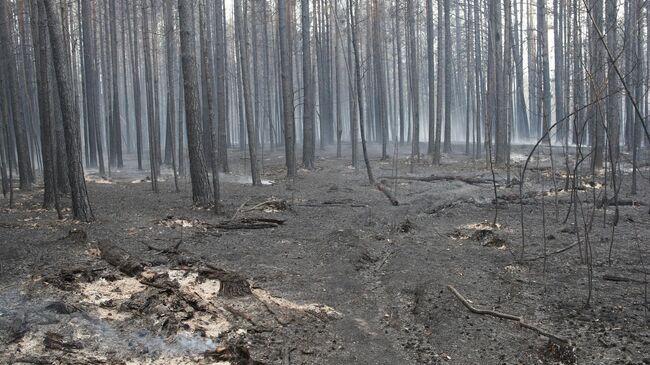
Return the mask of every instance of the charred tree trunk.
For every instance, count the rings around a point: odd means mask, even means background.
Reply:
[[[217,213],[219,210],[220,188],[219,175],[219,163],[217,153],[218,149],[217,144],[217,133],[214,122],[215,114],[213,104],[213,77],[212,70],[211,53],[208,47],[209,40],[208,33],[210,31],[205,20],[207,12],[204,0],[199,0],[199,20],[200,36],[201,58],[201,67],[203,71],[202,77],[204,86],[204,109],[207,109],[207,115],[203,115],[204,125],[208,129],[203,131],[209,136],[210,144],[205,146],[209,153],[209,162],[211,166],[213,181],[213,188],[214,208]]]
[[[291,178],[296,176],[295,151],[295,131],[294,110],[293,87],[293,64],[291,55],[293,16],[293,11],[292,0],[278,0],[279,34],[281,69],[283,119],[285,142],[285,154],[287,170],[287,176]]]
[[[199,107],[198,78],[194,25],[192,19],[192,0],[178,0],[182,63],[185,105],[185,111],[188,139],[188,147],[190,158],[190,171],[192,184],[193,202],[198,205],[208,205],[211,201],[211,194],[203,148],[202,137],[202,128]]]
[[[412,158],[420,162],[419,137],[419,129],[420,125],[419,118],[419,77],[417,57],[414,6],[414,0],[407,0],[407,26],[408,32],[409,56],[410,88],[410,93],[412,100]]]
[[[173,10],[173,0],[167,0],[164,5],[165,19],[165,27],[167,40],[166,45],[167,73],[167,115],[168,125],[166,148],[168,144],[170,153],[169,159],[171,160],[174,180],[175,191],[179,193],[176,156],[174,140],[176,136],[175,85],[175,77],[176,73],[174,48],[175,40]]]
[[[226,75],[226,52],[223,6],[223,0],[220,0],[215,3],[216,39],[216,69],[217,75],[216,79],[217,83],[217,118],[218,142],[212,142],[217,144],[219,164],[223,172],[229,172],[228,163],[226,125],[228,120],[227,115]]]
[[[251,92],[251,86],[248,49],[248,29],[242,19],[242,0],[235,0],[234,4],[236,28],[239,39],[239,54],[241,73],[245,117],[246,121],[246,128],[248,139],[248,145],[250,160],[252,183],[254,185],[258,185],[261,183],[258,169],[257,152],[257,139],[255,129],[255,118],[253,110],[253,102]]]
[[[305,169],[313,169],[315,156],[314,116],[314,97],[311,64],[310,28],[311,26],[309,12],[309,0],[301,0],[302,30],[302,63],[304,100],[303,105],[303,154],[302,158]]]
[[[452,49],[451,44],[450,15],[451,11],[450,6],[450,0],[444,0],[444,23],[445,43],[444,41],[445,49],[445,63],[444,67],[445,77],[445,81],[444,85],[445,89],[445,106],[444,110],[445,119],[444,134],[445,134],[443,150],[446,154],[451,152],[451,118],[452,84],[453,80],[452,69]]]
[[[18,69],[13,52],[3,52],[3,67],[8,81],[6,85],[10,91],[9,94],[11,105],[13,128],[15,136],[19,177],[19,185],[21,190],[31,190],[33,180],[28,138],[26,128],[26,120],[20,98],[20,85],[17,77]],[[11,36],[9,17],[13,17],[8,11],[7,7],[10,3],[6,1],[0,1],[0,20],[1,24],[0,35],[0,42],[4,50],[13,50],[14,48]]]
[[[142,119],[141,85],[140,72],[140,62],[138,40],[138,33],[139,29],[137,20],[138,16],[136,1],[132,1],[132,25],[129,21],[129,29],[132,35],[132,56],[131,56],[133,75],[133,86],[134,102],[135,106],[134,110],[135,114],[136,142],[136,152],[137,156],[138,170],[142,170]]]
[[[85,222],[90,222],[94,219],[87,193],[81,156],[81,150],[79,130],[78,106],[74,102],[74,97],[72,92],[71,79],[67,67],[70,63],[66,53],[61,30],[61,22],[55,6],[53,0],[39,0],[45,2],[51,46],[53,56],[54,66],[61,103],[61,109],[63,116],[66,150],[66,155],[68,162],[68,177],[70,182],[73,213],[75,219]]]
[[[57,189],[56,178],[56,173],[54,136],[51,119],[50,106],[48,64],[50,58],[48,56],[48,38],[47,19],[45,14],[39,14],[37,2],[31,1],[32,15],[31,19],[33,32],[32,37],[36,68],[37,69],[36,76],[38,95],[38,102],[40,118],[41,136],[41,147],[43,163],[44,196],[43,207],[47,209],[54,207],[60,212]]]
[[[387,111],[388,103],[386,95],[386,83],[384,70],[383,49],[383,45],[382,26],[381,21],[382,17],[379,0],[373,0],[372,7],[373,30],[372,35],[373,46],[375,53],[373,58],[375,75],[375,89],[377,96],[376,103],[378,103],[378,115],[381,139],[382,143],[382,150],[381,159],[384,160],[388,159],[387,147],[388,143],[388,113]]]
[[[151,31],[152,29],[144,2],[142,4],[143,26],[142,37],[143,35],[144,60],[145,72],[147,109],[148,125],[150,170],[151,174],[152,190],[157,193],[158,191],[158,166],[159,162],[157,154],[158,149],[157,142],[157,131],[156,124],[157,122],[155,108],[154,95],[157,91],[154,84],[153,67],[151,53]]]
[[[117,168],[123,168],[122,147],[121,138],[122,132],[121,123],[119,90],[118,77],[117,32],[116,1],[110,1],[110,15],[109,19],[111,19],[110,34],[111,51],[110,49],[112,68],[112,113],[113,118],[112,127],[112,148],[111,148],[114,158],[114,162]]]
[[[434,165],[440,163],[440,151],[436,150],[435,137],[435,118],[436,114],[435,103],[435,91],[436,87],[435,80],[434,32],[433,17],[433,0],[426,0],[427,39],[428,85],[429,89],[428,94],[428,148],[428,154],[432,156]]]

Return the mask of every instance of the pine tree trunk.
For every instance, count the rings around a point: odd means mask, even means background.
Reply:
[[[414,0],[407,0],[407,17],[408,41],[410,53],[409,55],[410,89],[410,94],[412,101],[412,140],[412,158],[420,162],[419,137],[419,129],[420,125],[419,116],[419,76],[417,58],[414,6]]]
[[[12,52],[3,52],[2,56],[5,73],[8,80],[7,85],[10,91],[10,100],[11,104],[13,128],[15,136],[15,143],[17,154],[19,177],[19,185],[21,190],[32,190],[32,170],[27,132],[25,128],[26,122],[23,108],[21,105],[19,85],[17,77],[17,69],[16,60]],[[4,50],[10,50],[14,49],[13,43],[11,39],[9,16],[13,17],[8,11],[7,7],[10,3],[6,1],[0,1],[0,20],[1,24],[0,35],[0,42]]]
[[[176,155],[174,141],[176,134],[175,87],[176,74],[174,45],[175,43],[175,37],[173,17],[173,0],[166,0],[164,5],[165,19],[165,28],[167,40],[166,45],[167,75],[167,114],[168,126],[166,148],[166,156],[168,149],[170,156],[168,156],[172,166],[174,181],[175,191],[179,192]]]
[[[314,143],[315,139],[314,134],[314,103],[313,80],[311,72],[311,62],[310,29],[311,25],[309,13],[309,0],[301,0],[302,30],[302,56],[303,88],[304,97],[303,108],[303,154],[302,158],[303,164],[306,169],[314,169],[314,164],[315,152]]]
[[[427,39],[428,85],[429,89],[428,96],[428,149],[427,153],[433,157],[433,163],[436,164],[440,162],[440,151],[435,149],[435,119],[436,115],[435,102],[435,92],[436,88],[435,79],[434,33],[433,18],[433,0],[426,0]]]
[[[79,129],[78,107],[74,102],[71,78],[67,68],[70,63],[67,57],[61,31],[61,22],[55,6],[53,0],[39,0],[44,2],[47,15],[50,39],[55,71],[61,104],[65,137],[66,153],[68,164],[68,177],[70,182],[73,213],[75,219],[85,222],[90,222],[94,219],[87,193],[82,162]]]
[[[56,179],[55,148],[54,143],[53,130],[50,115],[48,66],[49,59],[48,55],[47,20],[45,14],[39,14],[36,1],[32,1],[31,19],[33,32],[32,37],[36,68],[36,78],[38,94],[38,103],[40,118],[41,142],[41,146],[43,165],[44,195],[43,206],[46,210],[55,206],[59,211]]]
[[[378,107],[378,118],[380,130],[380,134],[382,139],[382,150],[381,159],[384,160],[388,159],[387,147],[388,143],[388,114],[387,110],[388,102],[386,95],[386,83],[384,70],[382,26],[381,22],[382,16],[379,0],[373,0],[372,8],[373,14],[373,44],[375,51],[373,59],[374,63],[376,93],[378,97],[375,101]]]
[[[154,78],[152,69],[151,42],[150,36],[152,28],[149,19],[145,2],[142,3],[143,25],[143,29],[142,33],[143,39],[145,75],[148,125],[149,149],[149,155],[152,190],[157,193],[158,191],[158,158],[157,153],[158,149],[157,142],[157,130],[156,125],[158,121],[156,118],[156,109],[154,99],[154,94],[158,92],[153,80]]]
[[[445,81],[444,85],[445,89],[445,106],[444,110],[445,119],[444,134],[445,134],[443,150],[446,153],[450,153],[452,149],[451,146],[451,116],[452,112],[451,108],[452,94],[452,61],[451,59],[452,55],[450,23],[450,0],[444,0],[444,26],[445,40],[444,44],[445,46],[445,60],[444,65],[445,71]]]
[[[132,53],[131,58],[133,74],[133,86],[134,102],[135,106],[134,110],[135,114],[136,142],[136,150],[138,166],[138,170],[142,170],[142,119],[141,85],[140,72],[140,62],[138,40],[138,33],[139,29],[137,20],[138,14],[136,3],[136,1],[132,1],[132,25],[129,21],[129,31],[132,35]]]
[[[227,112],[226,73],[226,53],[223,5],[223,0],[218,0],[215,5],[216,12],[215,16],[216,24],[216,54],[217,86],[217,103],[218,155],[220,165],[223,172],[229,172],[227,146],[227,128],[226,124],[228,120]]]
[[[293,64],[291,55],[292,39],[292,30],[293,8],[292,0],[278,0],[278,6],[280,49],[282,92],[283,119],[285,142],[285,155],[287,170],[287,176],[291,178],[296,176],[295,151],[295,131],[294,110],[293,87]]]
[[[180,30],[182,64],[184,84],[185,111],[188,139],[188,147],[190,159],[190,171],[192,186],[193,201],[197,205],[207,206],[211,201],[211,194],[203,148],[202,137],[203,132],[201,122],[199,107],[198,76],[194,25],[192,19],[192,6],[195,2],[191,0],[178,0],[178,6]]]
[[[239,53],[242,83],[242,87],[244,100],[244,108],[246,123],[246,128],[248,139],[248,145],[250,160],[252,182],[254,186],[261,183],[258,169],[257,152],[257,138],[255,130],[255,118],[253,110],[253,102],[251,92],[251,86],[248,49],[248,29],[242,20],[243,16],[242,11],[242,0],[235,0],[234,4],[236,28],[239,39]]]

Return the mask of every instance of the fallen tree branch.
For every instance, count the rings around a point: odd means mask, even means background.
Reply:
[[[306,207],[312,207],[316,208],[323,207],[364,207],[364,208],[368,206],[368,204],[360,203],[356,203],[351,200],[341,200],[339,201],[335,200],[331,200],[320,202],[308,202],[301,204],[296,204],[293,206]]]
[[[380,183],[376,183],[375,185],[377,189],[383,193],[389,200],[393,206],[398,206],[399,204],[398,200],[391,193],[389,188]]]
[[[230,222],[233,222],[237,216],[243,208],[251,199],[247,199],[247,200],[243,202],[235,212],[232,217],[231,216]]]
[[[428,214],[436,214],[446,209],[454,207],[461,204],[476,204],[475,200],[471,198],[461,198],[456,200],[450,201],[444,201],[441,203],[429,208],[423,211]]]
[[[549,338],[549,340],[556,342],[561,345],[565,345],[570,344],[568,340],[563,338],[558,335],[551,333],[536,326],[525,322],[522,317],[519,317],[511,314],[499,312],[494,310],[480,309],[475,307],[452,286],[448,285],[447,287],[463,304],[471,312],[477,314],[494,316],[495,317],[514,321],[518,322],[520,326],[534,331],[541,335]]]
[[[532,258],[524,259],[524,261],[534,261],[542,259],[547,258],[552,255],[554,255],[562,253],[574,247],[579,243],[577,241],[573,243],[572,244],[558,250],[548,253],[545,255],[539,256]]]
[[[248,219],[237,222],[228,221],[212,225],[211,227],[215,228],[228,230],[249,229],[260,229],[275,228],[284,223],[284,221],[271,219],[263,219]]]

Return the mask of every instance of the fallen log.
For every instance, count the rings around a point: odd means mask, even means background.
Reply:
[[[135,259],[126,251],[110,243],[104,242],[98,243],[98,247],[101,253],[101,258],[125,274],[132,277],[136,276],[144,270],[144,265],[139,261]]]
[[[615,198],[605,199],[603,198],[602,200],[598,202],[597,207],[598,209],[602,209],[605,204],[609,207],[622,206],[630,206],[634,207],[645,206],[646,204],[640,201],[636,200],[620,200],[616,201]]]
[[[228,230],[251,229],[260,229],[275,228],[279,226],[277,223],[269,222],[223,222],[225,223],[220,223],[213,225],[216,228]]]
[[[83,345],[78,341],[70,340],[68,341],[64,339],[62,335],[52,332],[46,332],[43,341],[45,348],[51,350],[57,350],[67,352],[71,352],[82,349]]]
[[[467,177],[451,175],[442,175],[440,176],[432,175],[424,177],[404,176],[389,176],[381,177],[382,179],[405,180],[426,182],[449,181],[460,181],[472,185],[489,184],[493,184],[493,179],[483,179],[475,177]]]
[[[648,284],[648,281],[640,280],[632,278],[612,275],[604,275],[602,280],[617,282],[629,282],[643,284]]]
[[[452,286],[448,285],[447,287],[462,303],[470,312],[477,314],[494,316],[495,317],[514,321],[518,322],[521,327],[532,330],[558,344],[565,346],[571,343],[567,340],[560,336],[542,329],[534,325],[525,322],[522,317],[517,316],[492,310],[480,309],[475,307],[461,294]]]

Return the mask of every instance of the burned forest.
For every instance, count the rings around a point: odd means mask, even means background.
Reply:
[[[112,365],[255,364],[650,364],[650,4],[639,0],[0,0],[0,364]]]

